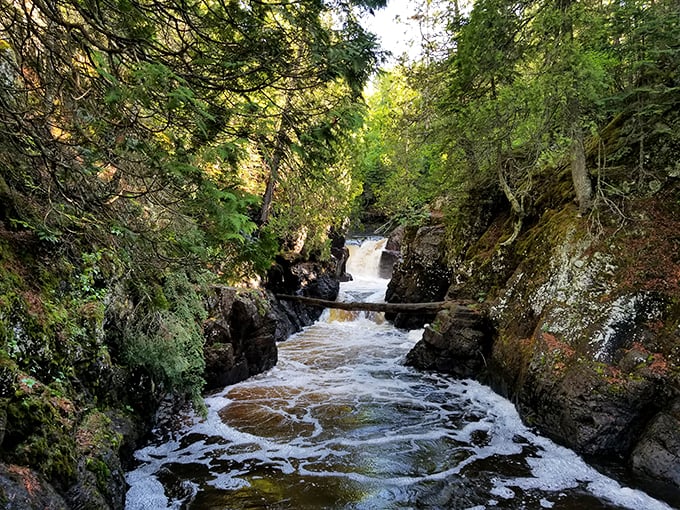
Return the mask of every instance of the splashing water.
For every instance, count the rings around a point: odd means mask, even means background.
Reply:
[[[242,509],[263,508],[286,509],[496,509],[669,509],[667,505],[601,475],[570,450],[558,446],[524,426],[512,404],[476,382],[455,380],[440,375],[419,373],[402,365],[403,358],[422,332],[405,333],[383,322],[356,315],[339,322],[327,311],[322,320],[280,345],[279,364],[270,371],[233,386],[207,398],[208,416],[203,420],[196,417],[172,441],[150,445],[136,452],[137,468],[128,473],[127,510],[172,509]],[[355,280],[342,285],[346,298],[380,299],[386,280],[368,277],[355,269]]]
[[[347,270],[355,279],[372,280],[378,278],[380,266],[381,255],[387,241],[384,237],[379,239],[370,239],[365,241],[359,245],[351,244],[348,245],[350,256],[347,262]],[[376,284],[375,288],[381,287]]]

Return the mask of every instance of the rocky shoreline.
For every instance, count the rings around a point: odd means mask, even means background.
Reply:
[[[636,225],[636,237],[620,231],[608,237],[589,236],[586,223],[571,206],[549,212],[528,227],[512,246],[501,245],[510,225],[506,218],[499,217],[457,253],[445,228],[435,225],[396,231],[385,250],[390,262],[398,258],[387,294],[388,302],[424,302],[458,298],[479,303],[457,313],[447,309],[434,316],[397,315],[391,318],[401,328],[426,327],[422,338],[406,358],[410,366],[483,381],[514,402],[524,420],[542,433],[598,462],[616,466],[616,473],[632,477],[649,492],[677,506],[680,477],[680,309],[677,305],[677,287],[660,288],[678,267],[647,259],[645,267],[628,254],[642,228],[652,228],[643,218]],[[48,478],[30,464],[0,463],[0,494],[5,508],[123,509],[126,488],[124,474],[134,452],[147,438],[150,429],[159,440],[171,438],[178,414],[189,403],[175,395],[164,393],[141,375],[115,373],[103,367],[109,393],[120,398],[134,384],[136,399],[146,399],[146,413],[94,409],[78,420],[74,445],[78,458],[75,471],[67,477]],[[261,373],[277,364],[277,343],[318,319],[323,309],[275,299],[274,294],[294,294],[334,301],[344,274],[345,251],[338,246],[330,263],[279,259],[269,275],[266,290],[215,286],[204,296],[208,315],[204,323],[206,393]],[[70,415],[58,401],[45,395],[46,389],[25,379],[20,391],[35,396],[34,422],[52,411],[64,424]],[[4,434],[8,413],[17,413],[11,406],[0,409],[0,434]]]
[[[188,410],[189,403],[184,396],[164,391],[143,374],[129,373],[104,360],[90,384],[104,385],[109,403],[90,410],[75,409],[70,400],[51,393],[49,388],[29,376],[20,379],[14,400],[7,398],[15,381],[2,381],[0,407],[0,443],[6,449],[32,432],[16,429],[19,419],[22,427],[33,427],[43,435],[53,434],[53,444],[44,443],[44,448],[52,450],[49,457],[41,457],[37,445],[24,446],[26,455],[21,462],[0,462],[0,507],[10,510],[42,509],[65,510],[76,508],[85,510],[124,509],[126,489],[125,472],[133,461],[133,452],[152,437],[156,440],[169,440],[179,425],[176,418]],[[260,289],[213,286],[204,298],[208,315],[203,325],[206,393],[240,381],[274,367],[277,360],[277,343],[317,320],[323,309],[277,300],[274,293],[294,294],[333,300],[337,297],[345,260],[342,255],[324,263],[320,262],[278,259],[269,276],[268,288]],[[64,466],[55,465],[48,470],[51,476],[45,476],[46,462],[61,458],[54,449],[63,448],[65,443],[73,450],[64,452]]]
[[[502,245],[511,228],[507,218],[499,217],[462,250],[452,255],[444,227],[432,225],[407,234],[401,262],[397,265],[387,298],[394,302],[431,301],[442,299],[477,299],[479,313],[455,314],[443,310],[427,325],[422,338],[408,356],[407,363],[415,367],[481,380],[515,403],[524,421],[548,436],[590,458],[618,466],[653,493],[675,505],[680,505],[680,312],[678,305],[678,262],[664,256],[673,252],[673,238],[654,232],[659,221],[671,228],[677,223],[673,212],[656,206],[643,212],[627,229],[612,229],[597,236],[590,234],[588,221],[570,204],[561,209],[550,210],[531,224],[511,246]],[[640,240],[646,238],[661,245],[646,251]],[[427,285],[445,279],[447,284]]]

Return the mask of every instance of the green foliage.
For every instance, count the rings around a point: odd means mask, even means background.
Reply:
[[[588,137],[596,138],[600,132],[611,139],[606,127],[612,119],[618,119],[617,144],[592,142],[586,146],[585,180],[593,180],[600,203],[612,205],[608,190],[618,189],[623,181],[631,192],[653,194],[675,172],[671,154],[677,154],[677,108],[680,101],[678,75],[678,4],[672,1],[615,3],[494,0],[477,0],[468,14],[461,14],[458,2],[442,0],[433,8],[421,12],[452,13],[447,24],[434,18],[420,22],[441,26],[448,34],[428,41],[422,61],[405,65],[378,79],[377,90],[369,102],[369,116],[352,163],[356,171],[365,178],[363,203],[404,222],[427,221],[428,215],[444,208],[447,219],[473,225],[479,212],[465,204],[482,189],[492,197],[504,196],[518,220],[536,213],[532,210],[542,193],[535,185],[549,173],[568,165]],[[582,191],[573,186],[580,202]],[[578,165],[571,165],[573,173],[581,170]]]
[[[448,157],[434,140],[426,140],[423,124],[431,128],[429,112],[422,98],[408,83],[403,75],[395,72],[381,75],[376,81],[376,90],[369,100],[369,114],[351,156],[355,172],[363,182],[362,209],[374,209],[380,214],[406,224],[418,223],[428,215],[426,205],[436,196],[437,180],[446,166]]]
[[[200,284],[191,282],[186,275],[179,272],[174,272],[164,277],[162,283],[150,288],[139,281],[135,290],[138,298],[133,312],[127,319],[123,334],[123,355],[127,364],[132,367],[142,367],[150,373],[156,382],[162,384],[168,390],[188,393],[198,404],[203,383],[202,377],[205,366],[203,355],[204,338],[202,332],[202,323],[207,315],[199,293]]]
[[[2,0],[0,20],[0,37],[9,48],[0,54],[0,65],[11,73],[13,103],[0,101],[0,122],[7,127],[2,132],[0,162],[5,184],[12,189],[10,218],[14,227],[32,230],[48,243],[73,242],[75,238],[98,247],[113,247],[121,260],[142,261],[161,270],[168,265],[219,266],[222,272],[240,271],[241,258],[231,258],[256,236],[252,211],[264,185],[271,180],[275,207],[278,225],[270,227],[282,236],[311,226],[317,233],[340,221],[345,209],[319,217],[310,210],[301,214],[310,189],[345,203],[351,199],[351,186],[335,186],[339,172],[328,172],[340,159],[342,142],[358,120],[360,94],[377,61],[374,38],[359,26],[356,9],[384,2],[221,3],[157,4],[152,8],[136,0],[126,1],[124,7],[106,2],[61,1],[54,9]],[[47,39],[55,42],[46,54],[43,45]],[[323,203],[323,210],[332,211],[333,203]]]
[[[237,282],[268,271],[274,257],[294,239],[304,238],[305,253],[326,253],[328,227],[341,223],[358,188],[341,158],[350,133],[362,120],[361,90],[378,61],[374,38],[357,23],[357,10],[384,5],[384,0],[273,2],[166,2],[79,0],[44,2],[0,0],[0,399],[9,416],[1,460],[38,467],[61,488],[68,488],[82,453],[86,469],[93,471],[103,493],[110,474],[105,455],[87,449],[81,439],[118,446],[117,438],[106,436],[112,425],[96,407],[130,405],[145,415],[160,390],[189,394],[199,405],[203,371],[203,284],[218,279]],[[268,181],[272,181],[271,222],[261,222],[257,213]],[[130,380],[144,384],[121,389]]]

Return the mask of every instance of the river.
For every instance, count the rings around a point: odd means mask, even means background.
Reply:
[[[406,332],[394,328],[379,315],[327,310],[321,320],[279,345],[279,362],[274,369],[207,397],[208,417],[183,416],[186,424],[174,437],[153,443],[136,452],[137,467],[128,474],[127,510],[186,509],[496,509],[670,509],[667,505],[599,473],[571,451],[557,445],[523,425],[512,404],[477,382],[415,371],[402,365],[406,353],[418,340],[422,331]],[[342,284],[340,299],[382,300],[387,281],[376,277],[380,245],[374,240],[354,247],[349,268],[356,280]]]

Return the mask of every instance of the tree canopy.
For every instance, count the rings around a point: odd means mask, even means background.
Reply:
[[[271,1],[267,0],[0,0],[0,228],[6,236],[32,235],[49,256],[68,259],[82,269],[97,300],[108,299],[107,314],[118,314],[127,325],[110,340],[131,364],[144,366],[158,379],[195,393],[200,386],[201,356],[201,298],[194,288],[209,274],[235,283],[267,271],[276,253],[298,243],[307,252],[323,252],[329,228],[342,222],[357,190],[342,156],[349,132],[362,121],[362,89],[381,59],[375,40],[358,22],[360,12],[384,5],[384,0]]]
[[[5,219],[35,230],[48,241],[64,240],[70,235],[85,235],[104,245],[124,243],[162,260],[199,261],[238,252],[256,237],[258,198],[266,181],[284,181],[289,172],[298,180],[315,179],[314,186],[324,187],[313,165],[333,165],[338,141],[356,121],[361,89],[378,61],[374,38],[358,25],[355,5],[372,6],[381,2],[235,2],[216,0],[157,2],[122,0],[42,2],[3,0],[0,27],[2,81],[0,112],[2,128],[2,173],[12,210],[4,209]],[[281,203],[292,200],[291,186],[281,190]],[[292,226],[294,230],[314,218],[307,217]]]
[[[399,214],[406,220],[425,217],[442,210],[454,219],[473,192],[476,202],[497,194],[510,206],[518,229],[542,193],[537,184],[541,176],[567,168],[572,177],[572,196],[578,203],[581,214],[590,214],[605,206],[616,207],[615,202],[628,193],[653,193],[677,174],[676,163],[679,152],[677,122],[680,51],[677,23],[680,9],[675,1],[575,2],[564,0],[477,0],[469,5],[455,0],[426,0],[420,10],[430,26],[439,26],[445,34],[427,40],[421,60],[405,63],[380,78],[364,132],[362,149],[356,156],[357,164],[369,178],[364,196],[387,215]],[[380,200],[387,193],[402,200]],[[382,106],[390,102],[388,118]],[[388,136],[375,136],[383,128]]]

